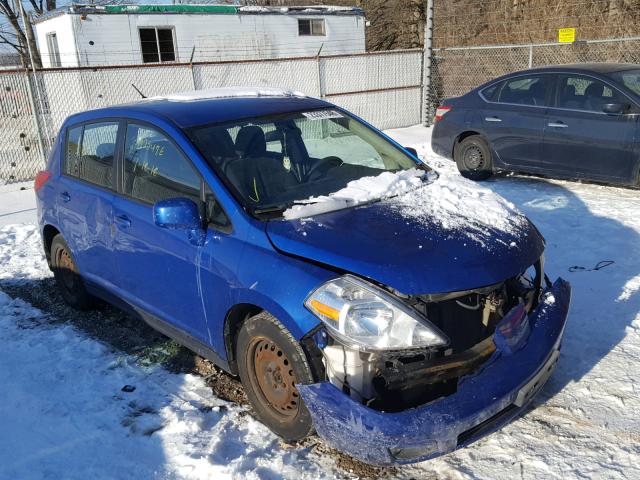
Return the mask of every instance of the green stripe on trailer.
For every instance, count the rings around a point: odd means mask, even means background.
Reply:
[[[201,5],[178,4],[174,5],[108,5],[104,7],[107,13],[150,13],[154,12],[163,13],[204,13],[227,14],[238,14],[238,8],[234,6],[222,5]]]

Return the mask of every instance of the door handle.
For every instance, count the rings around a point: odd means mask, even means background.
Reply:
[[[119,215],[115,217],[115,220],[119,227],[123,228],[127,228],[131,226],[131,220],[125,215]]]
[[[495,116],[491,116],[493,117],[485,117],[485,121],[490,122],[502,122],[502,121],[499,117]]]
[[[66,192],[62,192],[60,195],[63,201],[64,202],[66,203],[70,201],[71,199],[71,197],[69,193],[65,191]]]
[[[548,123],[549,128],[550,127],[562,128],[566,128],[569,126],[563,122],[559,121],[560,122],[552,122]]]

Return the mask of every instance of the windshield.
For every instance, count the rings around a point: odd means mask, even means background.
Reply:
[[[636,69],[632,70],[627,70],[615,72],[611,73],[610,75],[614,80],[623,85],[636,94],[640,96],[640,69]]]
[[[376,176],[386,172],[399,172],[417,167],[415,160],[384,138],[357,120],[337,110],[325,109],[285,114],[229,123],[195,127],[188,132],[192,140],[214,169],[232,189],[241,202],[253,213],[257,215],[281,212],[298,201],[335,192],[345,187],[348,182],[364,177]]]

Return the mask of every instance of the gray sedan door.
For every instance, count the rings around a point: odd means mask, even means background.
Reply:
[[[608,114],[603,111],[603,105],[613,103],[632,103],[629,99],[610,85],[595,78],[574,74],[559,75],[555,103],[548,111],[548,119],[545,129],[541,166],[544,171],[555,172],[577,178],[587,178],[595,180],[614,180],[626,183],[637,175],[632,157],[637,125],[637,114]]]

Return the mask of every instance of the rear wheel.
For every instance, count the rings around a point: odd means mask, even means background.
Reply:
[[[252,405],[259,420],[286,441],[296,441],[308,436],[313,429],[310,413],[303,403],[296,386],[297,383],[311,383],[312,374],[300,345],[277,319],[265,311],[245,321],[239,332],[236,347],[239,374],[248,398]]]
[[[491,153],[490,149],[486,141],[480,135],[473,135],[465,138],[457,144],[454,150],[454,158],[461,174],[465,177],[474,180],[484,180],[492,176],[493,172],[493,167]]]
[[[51,260],[55,279],[62,296],[69,305],[77,309],[84,310],[91,308],[94,304],[95,300],[86,290],[84,283],[79,273],[77,266],[69,248],[61,234],[57,234],[53,239],[51,245]]]

